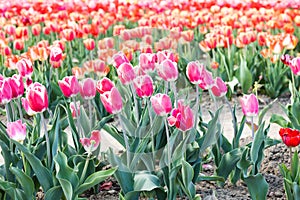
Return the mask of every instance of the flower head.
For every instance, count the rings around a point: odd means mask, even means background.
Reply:
[[[169,113],[171,112],[172,108],[172,104],[171,100],[169,96],[165,94],[158,93],[150,98],[150,99],[153,109],[157,115],[161,116],[165,116]]]
[[[98,147],[100,143],[101,138],[101,134],[99,130],[95,130],[91,132],[91,137],[89,138],[82,138],[81,137],[80,142],[83,146],[86,152],[89,154],[96,150]]]
[[[294,147],[299,145],[300,143],[300,131],[291,129],[289,128],[281,128],[279,131],[280,137],[281,135],[282,140],[286,146],[287,145],[289,147]]]
[[[7,133],[10,138],[19,142],[22,142],[26,137],[26,124],[21,121],[22,120],[18,120],[14,122],[8,122],[7,125]]]
[[[242,110],[245,116],[257,116],[258,114],[259,108],[258,101],[257,97],[253,94],[249,94],[251,95],[245,95],[240,99],[241,107],[242,105]]]

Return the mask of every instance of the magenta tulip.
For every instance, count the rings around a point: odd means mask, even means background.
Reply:
[[[119,113],[122,109],[123,106],[122,99],[121,95],[116,87],[114,87],[109,91],[107,91],[102,94],[100,94],[100,98],[106,111],[112,114],[114,114]]]
[[[156,54],[148,53],[141,53],[139,57],[139,65],[141,70],[145,73],[153,72],[155,70]]]
[[[152,106],[153,109],[156,114],[160,116],[165,116],[169,113],[171,112],[172,108],[172,104],[171,100],[169,96],[165,94],[158,93],[150,98],[150,99]]]
[[[300,57],[295,57],[297,58],[293,58],[289,63],[289,66],[291,69],[294,75],[298,75],[296,76],[300,75]]]
[[[26,98],[28,102],[29,107],[35,112],[37,112],[37,113],[45,111],[48,107],[48,94],[45,86],[37,82],[35,82],[28,87],[26,95]]]
[[[74,76],[66,76],[68,77],[64,77],[63,80],[59,80],[58,83],[62,92],[67,98],[76,96],[80,91],[80,86],[78,81],[76,77]]]
[[[118,76],[120,80],[123,83],[121,84],[127,85],[129,84],[135,79],[136,75],[132,65],[130,63],[126,63],[126,62],[122,64],[121,64],[117,70]]]
[[[256,116],[258,115],[259,107],[258,101],[257,97],[253,94],[249,94],[251,95],[244,95],[240,100],[241,105],[243,114],[246,116]]]
[[[12,76],[13,77],[8,78],[8,82],[11,88],[12,92],[12,97],[13,99],[18,98],[23,95],[24,91],[24,84],[22,80],[22,77],[20,75],[16,75],[16,74]]]
[[[12,91],[11,87],[7,78],[6,79],[0,80],[0,104],[5,104],[9,103],[12,99]]]
[[[30,107],[27,99],[22,97],[21,100],[22,101],[22,105],[28,115],[32,116],[36,114],[37,113],[30,108]]]
[[[212,73],[206,70],[204,66],[202,69],[202,80],[200,84],[199,85],[200,88],[204,90],[206,90],[212,88],[212,87],[214,84],[214,80],[212,74]]]
[[[129,63],[128,59],[127,58],[124,54],[123,52],[118,52],[118,53],[113,55],[112,60],[113,58],[113,66],[117,68],[118,69],[121,64],[125,63]]]
[[[157,70],[158,74],[163,80],[168,81],[174,81],[178,78],[178,74],[177,63],[170,60],[171,59],[167,59],[163,61],[162,62],[162,63],[157,65]]]
[[[18,69],[19,74],[23,77],[29,78],[33,72],[33,67],[32,63],[29,59],[23,58],[17,62],[16,65]]]
[[[91,132],[91,134],[90,138],[82,138],[81,137],[80,142],[83,146],[86,152],[90,153],[89,154],[96,150],[100,144],[101,136],[101,134],[99,130],[95,130]]]
[[[134,87],[138,96],[142,98],[149,97],[153,94],[153,83],[152,78],[148,75],[143,75],[135,78],[133,82]]]
[[[7,133],[10,138],[19,142],[22,142],[26,137],[26,124],[21,121],[22,120],[18,120],[14,122],[8,122],[7,125]]]
[[[178,107],[173,109],[171,112],[171,116],[168,117],[168,121],[170,126],[174,126],[175,125],[179,130],[184,131],[190,130],[193,127],[194,123],[194,115],[192,110],[190,107],[186,106],[183,105],[183,100],[179,100],[178,103]]]
[[[96,87],[97,91],[101,94],[102,94],[107,91],[109,91],[115,86],[113,82],[111,80],[106,77],[104,77],[104,78],[98,81],[97,80]]]
[[[212,86],[211,90],[214,96],[219,97],[224,97],[222,96],[226,95],[227,91],[227,87],[223,80],[219,77],[218,76],[215,80],[215,84]]]
[[[82,98],[87,100],[89,99],[93,99],[95,97],[96,93],[96,88],[94,80],[90,78],[87,78],[83,80],[80,85],[81,86],[80,89],[80,93],[82,97]]]
[[[63,54],[62,49],[59,47],[55,46],[51,48],[50,53],[50,61],[53,62],[58,62],[62,60]]]

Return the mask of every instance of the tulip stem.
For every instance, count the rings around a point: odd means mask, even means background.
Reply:
[[[175,81],[173,81],[172,80],[171,85],[174,95],[174,102],[175,106],[173,107],[177,108],[177,91]]]
[[[294,75],[295,74],[291,73],[292,79],[292,86],[293,84],[292,89],[292,98],[291,100],[292,104],[295,98],[295,90],[296,92],[295,86],[295,82]]]
[[[196,106],[195,119],[195,124],[194,125],[196,130],[197,130],[198,122],[198,118],[199,104],[199,87],[200,86],[196,85],[196,103],[195,108]]]
[[[5,105],[5,106],[7,118],[7,122],[10,122],[11,120],[10,112],[9,111],[9,106],[7,102]]]
[[[17,104],[18,108],[21,121],[23,122],[23,115],[21,107],[21,98],[20,97],[16,100],[17,102]]]
[[[252,115],[251,120],[252,134],[252,139],[254,139],[254,127],[253,116]]]
[[[138,105],[136,97],[136,93],[133,85],[131,82],[130,87],[132,91],[134,102],[134,106],[135,116],[137,124],[138,126],[139,122],[139,118]]]
[[[75,97],[72,97],[75,109],[76,116],[76,120],[78,132],[80,137],[83,138],[84,136],[81,132],[81,128],[79,120],[80,115],[79,117],[79,112],[77,106]]]
[[[236,137],[237,133],[237,125],[236,118],[233,111],[229,101],[228,100],[225,94],[224,99],[225,97],[225,101],[228,106],[232,116],[232,120],[234,132],[234,137]]]
[[[72,45],[70,40],[69,42],[69,47],[70,57],[71,61],[70,59],[71,63],[70,61],[71,65],[71,69],[73,67],[73,63],[72,62],[73,58],[72,51]]]
[[[127,167],[129,167],[130,159],[130,149],[128,140],[127,136],[125,132],[125,130],[121,116],[121,114],[118,114],[118,117],[120,121],[120,123],[122,130],[124,141],[125,143],[126,153]]]
[[[92,108],[91,99],[88,100],[89,112],[90,125],[90,129],[91,131],[93,127],[91,126],[93,126],[92,113]]]
[[[171,176],[171,154],[170,143],[169,132],[168,128],[167,119],[165,118],[164,122],[166,130],[167,144],[167,155],[168,159],[167,163],[168,167],[168,176],[169,180],[167,181],[169,181],[168,196],[169,196],[171,186],[172,182],[171,178],[170,174]]]
[[[12,112],[12,121],[16,120],[15,119],[15,110],[14,105],[12,101],[9,102]]]
[[[48,163],[48,167],[52,166],[51,165],[51,159],[50,144],[49,136],[48,134],[47,127],[45,119],[42,112],[41,114],[40,112],[42,122],[44,127],[45,136],[46,142],[47,155]]]
[[[290,168],[292,166],[293,158],[292,151],[292,147],[289,147],[290,161]]]
[[[56,68],[55,71],[57,82],[59,79],[59,75],[58,68]]]
[[[155,156],[156,158],[155,153],[155,142],[154,133],[152,128],[153,124],[153,121],[152,116],[150,111],[152,110],[150,109],[151,105],[148,97],[147,99],[147,104],[149,117],[150,123],[151,134],[152,140],[152,153],[153,159],[154,169],[155,167]]]
[[[165,94],[168,94],[168,83],[169,82],[165,81]]]
[[[84,178],[86,174],[87,168],[89,163],[90,157],[90,153],[88,153],[85,163],[82,173],[80,179],[79,183],[83,183]]]

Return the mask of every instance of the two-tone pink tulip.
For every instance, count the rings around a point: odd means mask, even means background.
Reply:
[[[100,98],[103,105],[107,112],[108,112],[112,114],[116,114],[120,112],[122,112],[121,111],[123,107],[122,99],[121,95],[116,87],[112,87],[111,90],[107,91],[103,92],[105,93],[100,94]]]
[[[139,65],[141,70],[145,73],[153,72],[155,69],[156,58],[156,54],[148,53],[141,53],[139,57]]]
[[[212,86],[211,90],[214,96],[219,97],[224,97],[222,96],[226,95],[227,91],[227,87],[223,80],[219,77],[217,77],[214,82],[216,83]]]
[[[171,112],[172,108],[172,103],[170,97],[168,95],[160,93],[158,93],[150,98],[150,99],[152,106],[153,109],[156,114],[160,116],[165,116],[169,113]]]
[[[76,77],[74,76],[69,76],[65,77],[61,80],[58,81],[59,86],[62,92],[67,98],[76,96],[80,91],[80,85]]]
[[[250,117],[257,116],[259,111],[259,106],[257,97],[253,94],[249,94],[251,95],[244,95],[241,99],[240,97],[240,102],[242,109],[243,114]]]
[[[32,111],[33,111],[37,113],[44,112],[48,107],[49,102],[48,101],[48,94],[45,86],[37,82],[35,82],[28,87],[26,93],[26,97],[28,104]]]
[[[12,99],[12,91],[11,87],[7,78],[5,80],[5,78],[2,80],[0,80],[0,105],[2,104],[6,104],[10,102]]]
[[[298,76],[299,74],[300,76],[300,57],[295,57],[297,58],[293,58],[289,63],[289,66],[291,69],[294,75]]]
[[[80,142],[84,148],[87,153],[90,154],[97,149],[100,144],[101,138],[101,132],[99,130],[95,130],[91,132],[91,134],[90,138],[82,138],[81,137]]]
[[[76,109],[75,107],[75,103],[74,102],[70,102],[70,106],[69,104],[71,112],[73,118],[76,119],[79,115],[80,117],[80,101],[77,101],[76,104]],[[78,111],[78,115],[77,113]]]
[[[23,142],[25,140],[26,136],[26,124],[21,121],[22,120],[18,120],[13,122],[8,122],[7,124],[7,128],[6,130],[9,137],[14,140],[19,142]]]
[[[12,92],[12,97],[13,99],[18,98],[24,94],[24,84],[21,76],[16,74],[11,77],[7,79],[8,82],[11,88]]]
[[[131,83],[135,79],[136,75],[132,65],[131,64],[131,63],[124,62],[126,63],[122,63],[117,70],[117,73],[119,78],[122,83],[122,84],[127,85]]]
[[[17,62],[16,65],[17,68],[19,73],[22,77],[30,78],[32,73],[33,73],[33,66],[32,62],[29,59],[23,58]]]
[[[114,54],[112,58],[113,62],[113,66],[117,68],[118,69],[121,64],[125,63],[129,63],[129,60],[128,59],[123,52],[119,52],[116,54]]]
[[[96,90],[101,94],[102,94],[107,91],[109,91],[114,87],[116,86],[114,84],[109,78],[105,77],[101,79],[102,80],[97,81],[96,86]]]
[[[96,93],[96,86],[94,80],[90,78],[87,78],[83,80],[80,84],[80,93],[82,97],[82,98],[87,100],[89,99],[93,99],[95,97]]]
[[[177,80],[178,76],[178,72],[177,63],[172,61],[173,60],[167,59],[163,61],[162,60],[161,64],[156,65],[157,67],[157,72],[160,77],[164,80],[170,82],[168,81],[173,81]]]
[[[153,82],[152,78],[148,75],[143,75],[135,78],[133,82],[134,87],[138,96],[142,98],[149,97],[153,94]]]
[[[204,65],[197,61],[191,61],[193,62],[189,62],[186,69],[186,74],[189,80],[192,84],[200,84],[202,81],[202,72]]]

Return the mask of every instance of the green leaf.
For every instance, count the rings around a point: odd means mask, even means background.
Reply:
[[[188,194],[189,198],[194,198],[196,194],[196,191],[195,186],[192,181],[194,176],[194,171],[192,167],[189,163],[184,160],[182,160],[182,166],[181,171],[182,175],[182,179],[184,187],[184,190],[187,196]]]
[[[13,199],[19,199],[17,198],[16,189],[17,189],[15,184],[7,181],[4,181],[4,180],[0,178],[0,189],[4,191]]]
[[[244,180],[247,185],[249,192],[251,196],[251,199],[256,200],[261,200],[266,199],[268,190],[268,184],[263,176],[260,173],[253,176],[252,175],[244,179]]]
[[[270,121],[270,123],[275,123],[279,125],[280,127],[284,127],[285,128],[289,126],[289,122],[281,115],[276,114],[272,114]]]
[[[26,196],[28,199],[32,199],[35,188],[32,178],[27,175],[21,170],[15,167],[11,166],[10,168],[11,172],[15,175],[18,181],[22,187]]]
[[[63,191],[61,187],[62,186],[55,186],[51,188],[45,193],[45,200],[61,199],[62,195],[63,195]]]
[[[160,188],[161,190],[160,182],[159,178],[156,176],[145,171],[141,172],[139,172],[134,175],[134,191],[151,191],[155,189]]]
[[[270,110],[275,102],[278,100],[276,99],[274,100],[266,106],[259,112],[259,117],[258,124],[259,126],[262,122],[264,117],[268,110]]]
[[[130,121],[125,117],[121,114],[117,116],[121,117],[120,118],[119,120],[122,120],[123,125],[125,129],[125,130],[122,131],[127,131],[125,132],[129,134],[127,135],[134,136],[136,129],[136,127],[130,122],[132,121]]]
[[[246,61],[241,57],[243,56],[240,56],[241,60],[241,63],[239,71],[239,79],[242,89],[243,93],[247,93],[247,92],[251,86],[252,84],[252,75],[249,69],[248,69]]]
[[[264,121],[259,127],[259,128],[256,133],[254,139],[254,140],[251,146],[251,159],[253,163],[256,163],[258,160],[259,154],[259,150],[260,150],[262,145],[264,145],[264,141],[266,137],[264,127]]]
[[[30,164],[38,180],[42,187],[45,192],[53,186],[53,182],[51,173],[50,172],[47,168],[43,166],[40,160],[34,155],[30,152],[29,153],[28,149],[21,144],[16,141],[11,140],[16,145],[19,150],[23,152],[26,158]]]
[[[107,132],[114,138],[125,148],[125,143],[122,133],[118,132],[116,128],[111,126],[107,124],[106,123],[103,127],[103,129]]]
[[[224,177],[213,175],[209,176],[205,176],[200,174],[197,179],[197,182],[206,181],[214,181],[225,182],[225,181]]]
[[[295,182],[294,181],[292,186],[294,199],[296,200],[300,199],[300,189],[299,185]]]
[[[293,155],[292,159],[291,168],[291,176],[293,181],[298,181],[297,178],[298,177],[300,172],[299,169],[300,169],[299,164],[299,159],[297,150],[296,150]]]
[[[55,163],[55,167],[57,172],[56,176],[58,180],[62,187],[62,189],[67,200],[71,200],[74,199],[74,191],[77,187],[79,183],[79,179],[74,170],[68,166],[67,162],[67,158],[65,154],[61,152],[58,152],[56,156],[54,158]]]
[[[79,186],[75,192],[76,195],[78,195],[89,189],[103,181],[107,178],[111,176],[115,173],[116,169],[117,168],[111,168],[111,169],[100,171],[98,171],[94,173],[87,177],[85,181]]]
[[[90,120],[93,120],[91,119],[89,119],[86,113],[84,108],[83,107],[82,105],[80,108],[80,115],[79,119],[81,126],[83,130],[83,133],[85,137],[88,137],[91,131],[90,122]]]
[[[246,116],[243,116],[243,117],[238,130],[237,133],[237,134],[233,139],[233,149],[238,148],[239,146],[240,138],[242,134],[246,120]]]
[[[243,176],[246,177],[247,175],[248,170],[249,166],[251,166],[252,163],[247,158],[249,154],[249,150],[250,150],[249,148],[245,148],[242,155],[241,159],[238,161],[237,166],[243,173]]]

